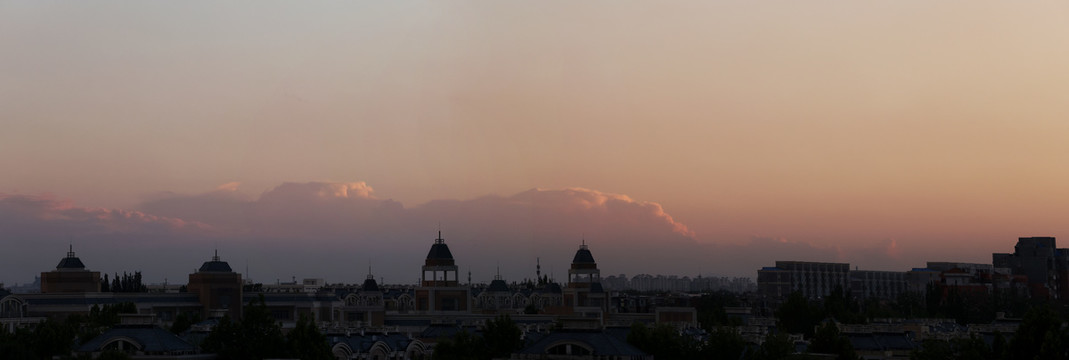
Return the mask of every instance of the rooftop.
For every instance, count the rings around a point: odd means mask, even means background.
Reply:
[[[594,264],[595,261],[592,255],[584,241],[584,242],[577,251],[573,259],[572,264]]]
[[[444,242],[444,240],[441,236],[441,232],[439,231],[438,235],[427,256],[428,260],[436,259],[445,260],[453,260],[453,257],[448,247]]]
[[[221,261],[218,255],[217,249],[214,256],[213,256],[211,261],[204,262],[200,268],[199,267],[199,272],[233,272],[232,268],[231,268],[227,262]]]
[[[65,269],[68,270],[77,270],[84,269],[85,266],[79,258],[75,256],[75,254],[71,245],[70,249],[65,258],[61,259],[56,269],[61,270]]]

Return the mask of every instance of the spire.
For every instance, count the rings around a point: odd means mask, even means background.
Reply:
[[[438,232],[438,236],[435,240],[435,244],[443,244],[444,242],[444,240],[441,235],[441,231],[439,228]]]
[[[374,277],[372,273],[372,269],[370,265],[368,267],[368,272],[367,279],[374,280]]]
[[[500,268],[499,263],[496,269],[496,274],[494,280],[502,280],[500,273]]]
[[[71,258],[75,257],[75,253],[73,251],[73,245],[71,244],[69,244],[69,252],[67,253],[67,257],[70,258]]]
[[[539,279],[541,279],[541,275],[540,258],[536,257],[536,277]]]
[[[218,249],[216,248],[214,252],[214,257],[213,255],[212,261],[220,261],[220,259],[218,255]]]

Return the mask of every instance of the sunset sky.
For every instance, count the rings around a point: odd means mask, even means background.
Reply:
[[[223,258],[258,281],[310,277],[350,283],[363,279],[370,264],[389,283],[412,283],[440,224],[463,272],[471,270],[474,281],[489,281],[497,265],[509,281],[532,276],[536,256],[561,279],[577,245],[585,237],[604,275],[625,273],[748,276],[777,260],[837,261],[875,270],[907,270],[933,260],[991,263],[991,252],[1010,252],[1018,236],[1054,236],[1069,240],[1069,4],[1064,1],[835,1],[802,1],[272,2],[0,2],[0,239],[0,283],[22,283],[55,266],[71,242],[89,268],[106,272],[142,270],[148,281],[181,281],[218,247]]]

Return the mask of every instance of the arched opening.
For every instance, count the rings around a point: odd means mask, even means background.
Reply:
[[[553,355],[592,356],[593,354],[593,349],[588,345],[576,342],[564,342],[560,343],[554,344],[546,348],[546,354]]]
[[[368,353],[371,360],[386,360],[390,358],[390,354],[392,351],[388,345],[381,341],[377,341],[371,348]]]
[[[25,316],[27,311],[27,305],[22,299],[15,296],[5,296],[0,302],[0,318],[21,318]]]
[[[414,340],[410,342],[405,351],[405,360],[421,360],[426,359],[426,347],[420,340]]]
[[[351,359],[353,355],[353,351],[347,344],[343,343],[337,343],[332,348],[332,353],[335,359],[342,360]]]
[[[103,343],[100,348],[101,351],[117,351],[132,355],[140,351],[142,347],[137,341],[126,337],[118,337],[107,340]]]

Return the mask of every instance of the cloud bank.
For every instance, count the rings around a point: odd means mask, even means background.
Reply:
[[[414,283],[419,276],[419,268],[440,227],[463,273],[471,272],[473,282],[489,281],[498,266],[510,281],[534,276],[535,259],[540,259],[543,271],[563,280],[575,249],[585,240],[605,275],[646,273],[754,276],[756,269],[780,260],[844,261],[845,251],[769,237],[754,237],[738,243],[707,241],[668,214],[660,204],[585,188],[533,189],[507,196],[490,195],[464,200],[437,200],[411,207],[377,195],[367,183],[308,182],[283,184],[257,195],[243,194],[238,183],[229,183],[201,194],[161,194],[132,210],[80,207],[52,196],[0,195],[0,241],[18,251],[7,253],[0,266],[9,283],[30,280],[34,274],[52,269],[70,242],[90,269],[108,272],[141,270],[150,281],[180,282],[218,247],[223,258],[258,282],[268,282],[318,276],[330,282],[357,282],[366,275],[368,265],[389,283]],[[900,251],[893,239],[856,250],[867,256],[897,257]]]

